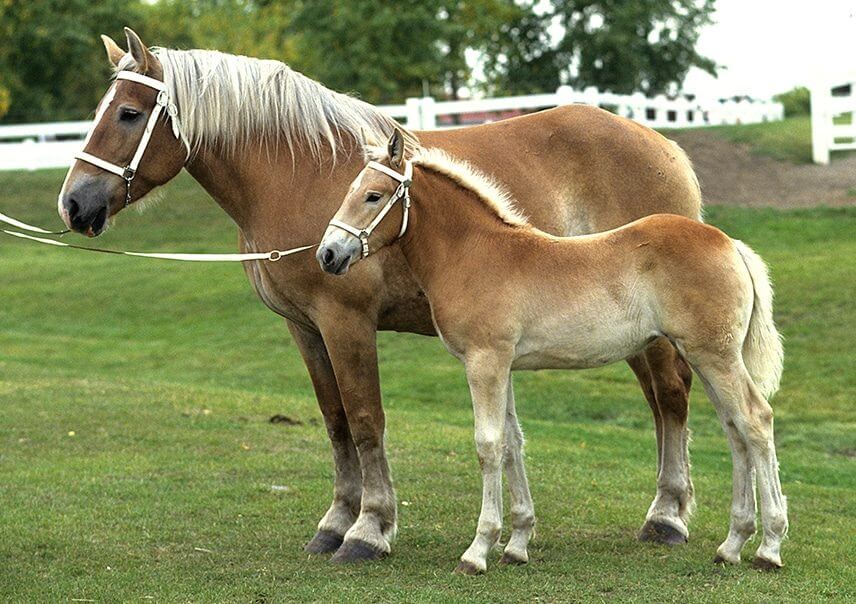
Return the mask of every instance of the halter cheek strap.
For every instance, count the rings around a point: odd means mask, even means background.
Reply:
[[[150,140],[158,119],[164,110],[171,119],[173,133],[178,139],[179,135],[177,109],[176,105],[171,102],[166,84],[153,78],[130,71],[124,70],[116,73],[116,80],[127,80],[141,84],[158,91],[156,103],[152,110],[136,150],[130,162],[126,166],[121,166],[95,156],[87,152],[82,151],[76,154],[75,158],[84,161],[104,170],[112,173],[124,179],[126,183],[126,191],[125,208],[131,203],[131,184]],[[115,95],[115,82],[105,97],[84,143],[84,149]]]
[[[391,210],[396,202],[403,199],[403,211],[402,222],[398,237],[402,237],[406,231],[408,223],[410,203],[409,189],[412,181],[413,166],[411,161],[405,162],[405,170],[403,174],[395,171],[388,167],[374,161],[370,161],[365,168],[371,168],[386,174],[400,183],[385,205],[381,209],[369,225],[361,229],[356,228],[341,221],[334,219],[330,221],[329,225],[341,229],[358,238],[362,245],[362,258],[369,256],[369,236]]]

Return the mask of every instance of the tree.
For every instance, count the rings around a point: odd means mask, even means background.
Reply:
[[[460,87],[471,84],[471,67],[467,59],[468,52],[484,52],[503,24],[526,9],[513,0],[352,0],[345,2],[334,0],[303,1],[295,14],[292,31],[299,39],[297,64],[313,77],[336,89],[355,91],[371,102],[398,102],[406,96],[421,95],[426,87],[433,95],[443,98],[456,98]]]
[[[642,92],[649,95],[677,91],[690,68],[695,66],[715,75],[717,67],[713,61],[700,55],[695,48],[701,28],[712,22],[714,0],[550,0],[547,8],[539,10],[540,2],[509,25],[504,46],[487,57],[488,84],[507,92],[520,93],[552,90],[561,84],[569,84],[577,88],[592,86],[618,93]],[[559,31],[558,37],[549,35],[551,30]]]
[[[7,122],[20,122],[82,119],[93,112],[98,100],[103,95],[110,70],[97,34],[121,35],[123,24],[136,19],[138,3],[126,0],[60,0],[38,1],[0,0],[0,88],[5,88],[10,98],[8,112],[2,119]]]

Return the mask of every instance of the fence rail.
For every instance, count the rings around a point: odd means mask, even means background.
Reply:
[[[856,76],[848,80],[819,83],[811,87],[811,109],[812,151],[814,163],[829,164],[831,151],[856,149]]]
[[[536,110],[575,103],[581,103],[600,106],[654,128],[682,128],[726,124],[753,123],[782,120],[784,111],[780,103],[738,100],[700,102],[662,97],[646,98],[643,94],[623,95],[600,92],[594,88],[577,91],[563,85],[555,93],[470,100],[438,101],[430,97],[408,98],[404,104],[378,106],[382,110],[412,129],[426,130],[482,123]],[[0,170],[33,169],[70,166],[91,124],[85,121],[42,124],[0,126]]]

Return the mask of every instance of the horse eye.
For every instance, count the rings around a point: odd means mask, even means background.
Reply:
[[[367,203],[374,203],[378,202],[381,198],[381,194],[375,192],[371,192],[367,194],[365,201]]]
[[[119,118],[122,121],[128,121],[128,122],[136,120],[142,113],[134,109],[126,108],[121,108]]]

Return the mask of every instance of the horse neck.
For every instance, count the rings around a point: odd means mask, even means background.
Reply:
[[[325,146],[317,157],[296,147],[293,153],[284,144],[276,153],[262,147],[246,149],[240,153],[229,155],[210,149],[203,149],[187,164],[187,170],[217,202],[239,227],[246,238],[257,245],[299,245],[320,238],[327,220],[334,212],[349,181],[359,170],[363,157],[354,144],[347,145],[337,151],[337,159],[334,164],[332,150]]]
[[[411,214],[411,225],[401,241],[401,248],[411,270],[425,290],[430,293],[431,283],[447,281],[450,277],[449,267],[464,256],[473,261],[478,254],[497,254],[516,239],[516,235],[527,229],[508,225],[474,193],[459,186],[446,176],[416,167],[411,188],[412,205]]]

